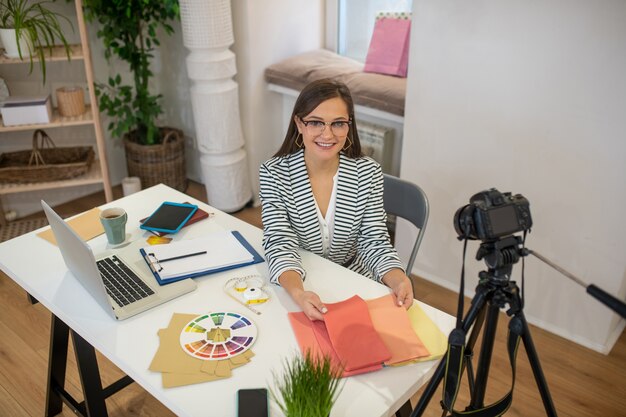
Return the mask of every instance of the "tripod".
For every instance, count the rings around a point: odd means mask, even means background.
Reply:
[[[459,383],[465,366],[467,370],[471,400],[465,411],[480,410],[484,408],[484,399],[496,332],[499,310],[509,304],[507,315],[511,317],[509,328],[519,334],[525,348],[543,403],[547,415],[551,417],[557,415],[523,311],[523,305],[516,282],[509,280],[513,265],[523,252],[520,246],[521,238],[514,236],[510,236],[500,241],[482,243],[477,254],[477,259],[484,258],[489,268],[479,273],[480,280],[468,311],[461,325],[464,335],[474,325],[470,336],[465,344],[464,357],[458,377]],[[412,413],[411,417],[421,416],[446,372],[447,354],[441,361]],[[484,329],[482,343],[475,376],[471,360],[473,349],[483,325]],[[512,398],[506,398],[499,402],[503,408],[499,416],[507,410]],[[514,379],[515,356],[510,356]],[[471,415],[489,415],[476,413]],[[513,396],[511,391],[507,396]]]

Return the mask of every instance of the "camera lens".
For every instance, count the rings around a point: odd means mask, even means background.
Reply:
[[[454,218],[454,226],[457,233],[459,237],[475,238],[475,231],[473,231],[473,214],[475,209],[474,205],[467,205],[463,206],[456,211]]]

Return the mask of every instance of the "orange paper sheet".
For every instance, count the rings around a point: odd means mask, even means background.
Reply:
[[[366,301],[374,328],[376,330],[391,353],[391,358],[385,362],[385,365],[389,365],[431,355],[428,350],[421,341],[412,327],[410,319],[406,309],[397,305],[393,294]]]
[[[429,317],[419,305],[418,303],[414,303],[407,312],[413,329],[429,352],[429,356],[420,357],[409,361],[397,363],[391,366],[400,366],[412,363],[434,360],[442,358],[446,354],[448,343],[448,338]]]

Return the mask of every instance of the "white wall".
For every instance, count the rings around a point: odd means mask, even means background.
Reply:
[[[456,209],[466,204],[472,194],[491,187],[525,195],[530,201],[534,225],[526,245],[577,275],[624,300],[626,292],[626,223],[623,210],[626,203],[626,1],[618,0],[507,0],[484,0],[467,3],[449,0],[421,0],[414,3],[401,177],[420,183],[430,198],[432,216],[413,272],[458,291],[462,245],[456,238],[452,221]],[[608,352],[624,327],[624,321],[586,293],[583,289],[533,257],[526,258],[526,316],[531,322],[598,351]],[[470,244],[467,259],[467,293],[473,294],[478,272],[487,267],[474,259],[478,244]],[[400,229],[399,238],[405,249],[412,237]],[[521,262],[514,267],[514,279],[520,280]]]
[[[265,67],[290,56],[322,47],[324,30],[323,21],[324,11],[323,0],[266,0],[261,2],[252,0],[238,0],[231,2],[232,7],[235,43],[232,49],[236,54],[238,73],[236,80],[239,84],[240,110],[254,196],[258,201],[258,171],[260,164],[271,157],[278,149],[284,138],[281,114],[281,99],[279,95],[268,91],[263,75]]]

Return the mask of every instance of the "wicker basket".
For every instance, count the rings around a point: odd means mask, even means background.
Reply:
[[[184,136],[181,130],[162,126],[160,130],[163,138],[162,143],[157,145],[140,145],[130,140],[127,134],[124,138],[128,175],[139,177],[144,189],[160,183],[167,185],[180,191],[185,191],[187,187],[187,182],[184,152]]]
[[[61,116],[68,117],[78,116],[85,113],[84,94],[84,90],[79,87],[64,87],[56,89],[56,93],[59,113]]]
[[[68,179],[86,174],[95,156],[93,148],[89,146],[77,147],[56,147],[50,137],[43,130],[37,129],[33,135],[32,150],[27,150],[12,152],[7,152],[0,155],[0,182],[23,183],[43,182]]]

